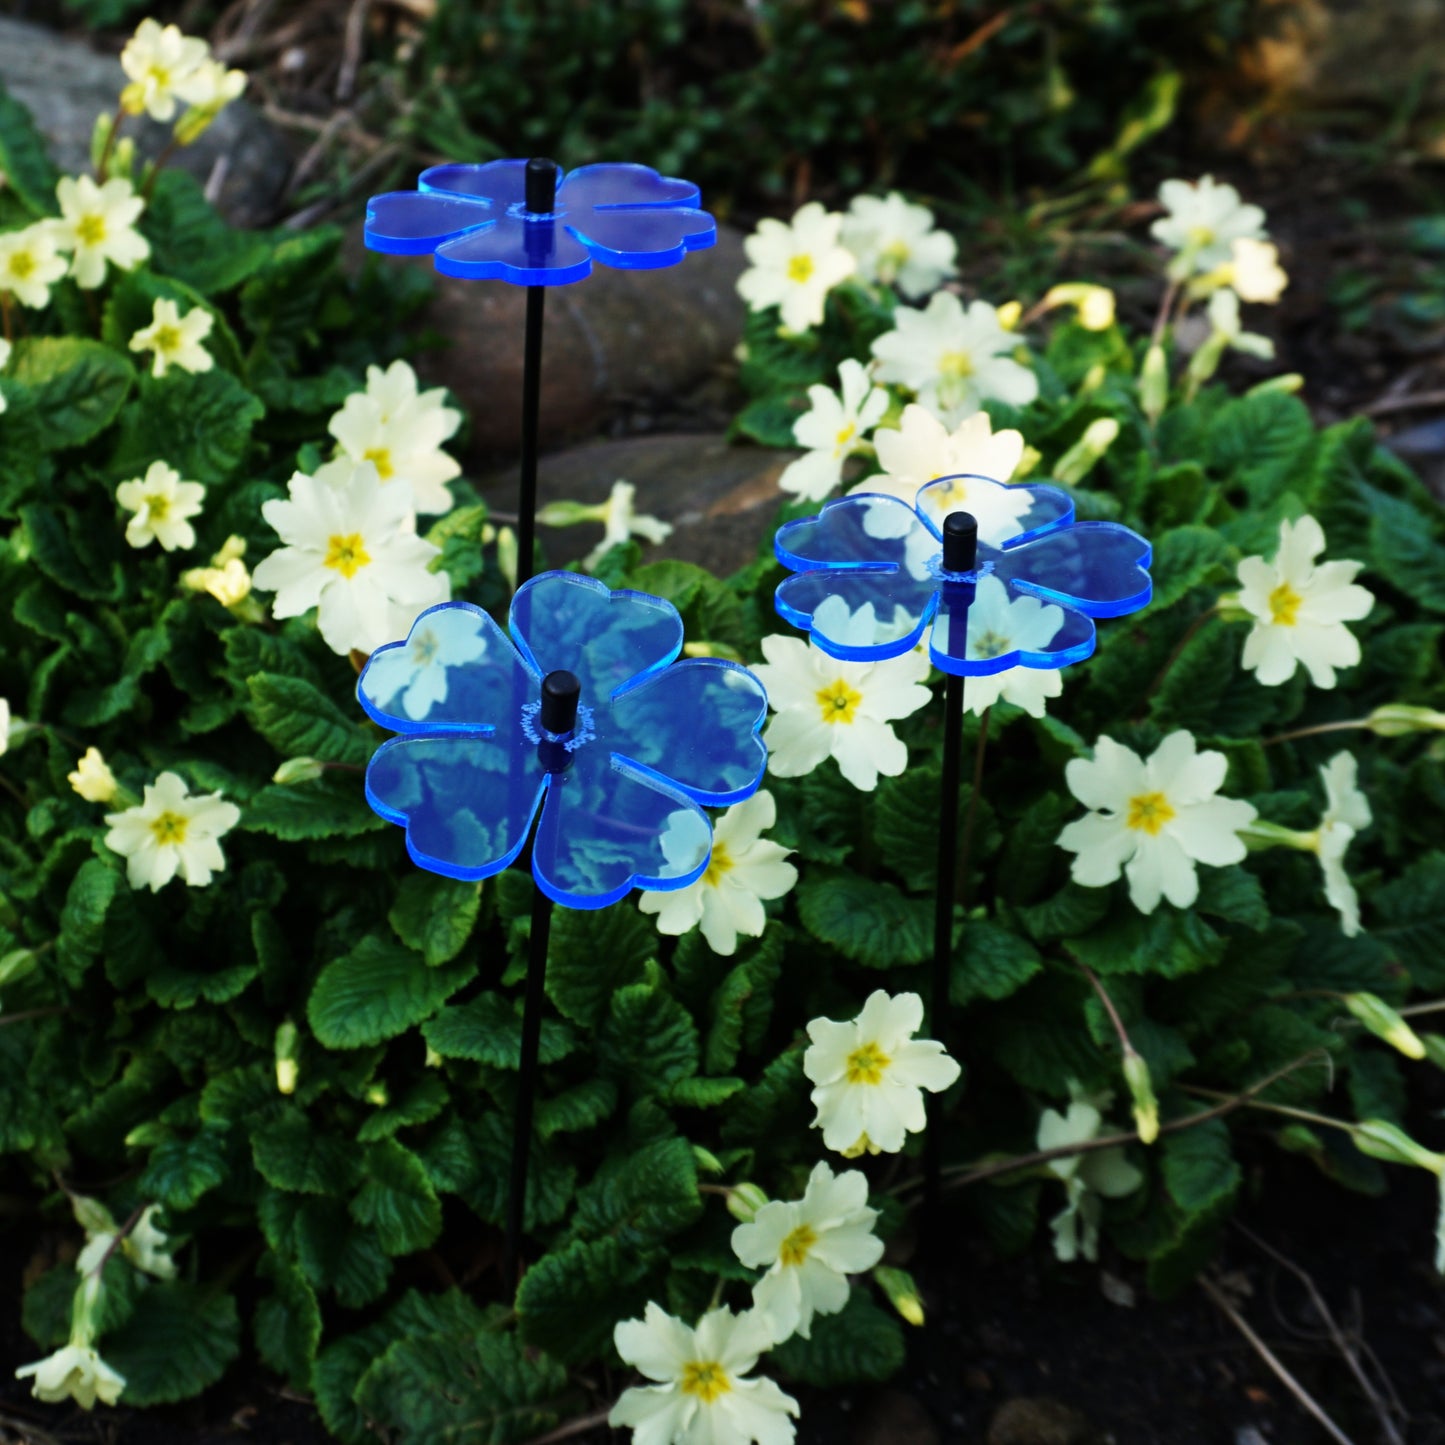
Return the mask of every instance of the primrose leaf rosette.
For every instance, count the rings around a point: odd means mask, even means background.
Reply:
[[[767,755],[758,733],[768,709],[763,685],[738,664],[712,658],[676,661],[684,644],[681,618],[669,602],[640,592],[616,591],[576,573],[548,572],[527,582],[513,598],[507,635],[484,611],[460,601],[433,607],[416,618],[407,639],[374,652],[358,680],[358,697],[369,717],[400,736],[383,743],[367,767],[366,794],[377,814],[406,828],[408,851],[420,867],[458,879],[479,881],[517,860],[537,819],[531,862],[538,885],[552,900],[574,908],[603,908],[635,888],[664,891],[684,888],[703,875],[711,853],[712,829],[703,807],[737,803],[757,792]],[[568,686],[575,713],[561,732],[547,726],[554,688]]]
[[[938,477],[919,489],[913,506],[892,495],[858,493],[827,503],[818,515],[785,524],[776,534],[774,551],[792,573],[776,590],[777,611],[790,623],[810,633],[819,647],[839,659],[871,662],[909,652],[931,626],[930,661],[946,674],[983,676],[1019,666],[1055,670],[1090,656],[1096,643],[1094,619],[1124,615],[1144,607],[1151,597],[1150,544],[1123,525],[1101,521],[1075,522],[1073,503],[1064,489],[1048,485],[1012,486],[978,476]],[[944,568],[943,525],[961,511],[978,523],[976,565],[964,572]]]
[[[594,261],[619,269],[655,269],[680,263],[688,252],[713,246],[717,238],[713,217],[699,208],[700,190],[687,180],[663,176],[650,167],[629,163],[597,163],[563,174],[550,210],[529,212],[526,201],[527,160],[507,159],[481,164],[442,164],[422,172],[416,191],[384,193],[369,200],[364,240],[369,249],[392,254],[433,255],[438,272],[467,279],[497,279],[524,286],[564,285],[589,276]]]

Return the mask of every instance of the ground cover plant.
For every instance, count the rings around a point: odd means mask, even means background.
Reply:
[[[790,1440],[796,1388],[886,1379],[900,1367],[936,1271],[916,1227],[924,1091],[939,1099],[949,1224],[1088,1270],[1106,1239],[1167,1296],[1205,1266],[1251,1172],[1266,1189],[1278,1150],[1307,1156],[1334,1185],[1377,1194],[1394,1166],[1445,1172],[1445,1158],[1405,1132],[1405,1060],[1445,1061],[1429,1016],[1445,986],[1442,625],[1445,534],[1435,502],[1359,421],[1318,430],[1287,376],[1241,391],[1218,380],[1227,353],[1265,351],[1246,318],[1285,285],[1261,212],[1209,179],[1166,185],[1157,224],[1159,313],[1150,332],[1126,331],[1099,285],[983,300],[958,286],[956,242],[893,194],[764,223],[750,242],[740,441],[805,449],[781,476],[779,522],[855,485],[912,500],[930,477],[959,475],[953,504],[970,506],[968,474],[1066,487],[1080,517],[1121,520],[1153,541],[1151,608],[1101,629],[1097,654],[1063,673],[1014,669],[967,683],[969,758],[947,1053],[918,1002],[931,940],[939,708],[925,655],[839,664],[777,617],[771,532],[734,577],[651,556],[636,539],[662,535],[619,487],[593,574],[672,601],[695,652],[747,661],[771,693],[765,791],[719,816],[712,867],[691,889],[555,917],[522,1285],[497,1278],[531,881],[516,871],[473,885],[419,873],[365,800],[361,771],[382,737],[354,701],[358,665],[446,595],[505,610],[509,550],[446,449],[463,418],[395,356],[410,289],[338,273],[336,232],[253,236],[228,231],[182,175],[134,172],[123,128],[98,128],[94,179],[55,176],[19,107],[0,100],[0,303],[6,328],[0,444],[0,1168],[70,1239],[24,1294],[35,1359],[19,1364],[41,1398],[149,1406],[197,1395],[247,1352],[314,1399],[337,1439],[524,1441],[589,1412],[656,1439]],[[236,84],[177,34],[141,27],[124,104],[193,131]],[[983,657],[1058,626],[1048,607],[1001,603],[983,581],[969,639]]]

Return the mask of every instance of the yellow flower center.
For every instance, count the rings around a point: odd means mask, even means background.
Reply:
[[[879,255],[879,261],[894,269],[899,269],[909,260],[911,253],[910,249],[902,240],[895,240],[881,249]]]
[[[164,521],[170,514],[170,499],[162,494],[150,494],[145,497],[145,502],[148,512],[149,518],[154,521]]]
[[[150,823],[151,832],[158,846],[179,845],[184,843],[187,835],[188,819],[181,815],[168,811],[162,814]]]
[[[815,267],[813,259],[810,255],[800,254],[790,258],[787,268],[787,276],[790,281],[800,284],[806,283],[814,273]]]
[[[1212,227],[1197,225],[1187,230],[1187,240],[1192,247],[1202,248],[1214,244],[1217,235]]]
[[[182,335],[178,327],[164,326],[157,327],[154,337],[154,349],[163,355],[170,356],[179,351],[183,344]]]
[[[339,572],[347,579],[354,577],[359,570],[368,565],[372,560],[364,545],[364,539],[360,533],[330,536],[328,551],[324,560],[324,565]]]
[[[971,649],[978,659],[989,659],[998,657],[1013,649],[1010,638],[994,631],[985,631],[969,638]]]
[[[853,1145],[846,1149],[839,1151],[844,1158],[852,1159],[860,1157],[865,1153],[878,1154],[880,1150],[878,1146],[874,1145],[865,1131]]]
[[[708,866],[701,880],[708,886],[717,887],[725,875],[733,869],[735,865],[724,843],[715,840]]]
[[[376,447],[368,450],[364,453],[363,460],[372,462],[375,466],[382,482],[391,479],[396,473],[389,448],[383,447]]]
[[[709,1404],[723,1395],[731,1392],[732,1386],[728,1375],[722,1365],[715,1361],[692,1361],[685,1364],[679,1384],[683,1393],[695,1396],[705,1404]]]
[[[93,213],[83,216],[76,224],[76,235],[80,243],[85,246],[96,246],[105,240],[107,232],[105,218],[100,214]]]
[[[961,380],[975,373],[975,367],[970,353],[961,350],[947,352],[939,359],[939,370],[946,379]]]
[[[1303,603],[1304,598],[1286,582],[1276,587],[1269,595],[1268,602],[1272,622],[1276,625],[1291,627],[1297,624],[1299,611]]]
[[[835,438],[835,446],[840,449],[849,445],[857,435],[857,425],[851,421],[838,431]]]
[[[863,1045],[848,1056],[846,1063],[846,1080],[851,1084],[879,1085],[892,1060],[873,1041]]]
[[[170,69],[161,63],[153,60],[147,65],[146,78],[159,90],[166,90],[170,88],[172,80]]]
[[[818,1241],[818,1236],[810,1226],[803,1224],[794,1230],[781,1242],[779,1260],[784,1267],[797,1267],[803,1264],[812,1248]]]
[[[840,678],[817,691],[816,697],[824,723],[832,724],[843,723],[852,724],[857,707],[863,702],[863,695],[848,685],[846,681]]]
[[[36,262],[34,256],[30,253],[23,250],[12,255],[9,262],[10,273],[18,279],[23,280],[34,272],[36,268]]]
[[[1145,832],[1151,836],[1157,836],[1165,825],[1176,816],[1175,810],[1161,791],[1133,796],[1130,800],[1126,820],[1127,826],[1131,829]]]

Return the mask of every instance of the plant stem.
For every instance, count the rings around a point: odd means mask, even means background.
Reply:
[[[123,106],[118,106],[112,121],[107,138],[96,166],[95,177],[96,182],[103,185],[106,179],[106,172],[109,160],[113,152],[115,142],[126,113]]]
[[[1268,746],[1307,737],[1347,730],[1367,728],[1371,725],[1368,719],[1354,719],[1339,722],[1319,724],[1287,732],[1261,740],[1261,746]]]
[[[71,1012],[68,1006],[50,1006],[0,1016],[0,1026],[8,1025],[39,1018],[61,1015]]]
[[[1086,965],[1078,964],[1079,968],[1091,984],[1106,1012],[1116,1033],[1123,1051],[1128,1052],[1132,1047],[1127,1031],[1113,1001],[1092,969]]]
[[[1180,283],[1172,278],[1167,286],[1152,328],[1150,344],[1154,346],[1161,344],[1170,315],[1180,291]]]
[[[1339,1129],[1347,1133],[1353,1133],[1353,1126],[1345,1121],[1309,1111],[1282,1105],[1258,1101],[1251,1098],[1242,1101],[1246,1106],[1316,1124]],[[1181,1091],[1203,1098],[1223,1099],[1229,1097],[1218,1091],[1196,1086],[1180,1085]]]

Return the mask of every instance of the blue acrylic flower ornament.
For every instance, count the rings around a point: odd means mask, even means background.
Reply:
[[[371,719],[401,735],[381,744],[366,770],[366,797],[379,816],[405,827],[408,851],[419,866],[457,879],[478,880],[503,870],[521,854],[540,808],[532,853],[533,876],[544,893],[570,908],[601,908],[635,887],[669,891],[687,886],[704,872],[712,847],[711,825],[700,805],[734,804],[757,792],[767,755],[758,733],[768,707],[763,686],[746,668],[714,658],[676,661],[683,643],[682,621],[670,602],[638,592],[616,591],[577,573],[548,572],[524,584],[513,597],[508,635],[482,610],[460,601],[434,607],[418,616],[407,639],[374,652],[358,681],[358,698]]]
[[[815,516],[783,525],[775,536],[775,554],[792,572],[775,593],[778,611],[790,623],[809,632],[822,650],[846,660],[874,661],[910,651],[932,622],[930,657],[939,670],[957,675],[984,675],[1019,666],[1054,670],[1089,657],[1096,643],[1094,619],[1124,615],[1146,605],[1151,595],[1149,543],[1127,528],[1112,522],[1075,522],[1072,501],[1063,489],[1045,485],[1012,487],[981,476],[938,478],[919,489],[914,507],[891,495],[855,494],[830,502]],[[959,511],[971,515],[979,526],[976,561],[969,571],[948,571],[944,561],[944,520]]]
[[[528,209],[528,160],[509,159],[480,164],[444,164],[423,171],[417,191],[385,193],[369,200],[364,240],[369,249],[396,254],[435,254],[435,267],[444,274],[471,279],[493,278],[524,286],[562,285],[586,278],[594,261],[617,269],[653,269],[678,264],[688,252],[715,245],[717,224],[698,206],[699,188],[685,180],[663,176],[650,167],[625,163],[598,163],[565,173],[550,203],[538,210]]]

